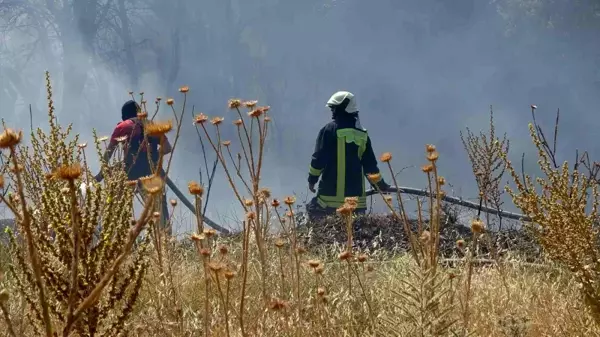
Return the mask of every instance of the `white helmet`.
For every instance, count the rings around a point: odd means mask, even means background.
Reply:
[[[339,91],[334,93],[327,102],[326,106],[329,107],[340,105],[347,98],[349,102],[345,109],[346,113],[354,113],[358,112],[358,105],[357,107],[355,96],[351,93],[347,91]]]

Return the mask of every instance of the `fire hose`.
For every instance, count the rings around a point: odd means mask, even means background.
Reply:
[[[444,195],[442,201],[476,210],[481,210],[481,211],[489,214],[501,216],[501,217],[516,220],[531,221],[530,217],[522,214],[505,211],[485,206],[478,203],[465,200],[461,198]],[[430,197],[432,194],[425,190],[407,187],[397,187],[393,186],[382,192],[385,194],[398,193],[420,196]],[[372,196],[380,193],[374,189],[370,189],[366,191],[366,196]]]

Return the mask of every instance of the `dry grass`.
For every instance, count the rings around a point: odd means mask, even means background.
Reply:
[[[469,230],[460,232],[455,247],[448,247],[447,220],[441,200],[446,182],[438,171],[437,162],[443,159],[432,144],[425,147],[423,172],[432,197],[419,201],[418,219],[409,219],[401,196],[381,196],[391,211],[386,224],[399,227],[409,254],[397,254],[385,249],[367,249],[356,242],[365,239],[355,228],[366,221],[352,216],[357,201],[350,197],[338,211],[337,225],[341,245],[309,245],[297,228],[294,196],[274,198],[261,178],[264,149],[271,118],[268,107],[257,107],[257,102],[232,99],[229,103],[238,133],[236,143],[221,138],[224,119],[200,114],[193,117],[202,137],[217,156],[219,164],[246,215],[238,236],[221,237],[213,230],[204,227],[202,204],[206,187],[191,181],[188,189],[196,204],[197,232],[181,242],[170,237],[166,228],[158,226],[161,216],[157,201],[165,183],[157,174],[142,180],[146,192],[140,197],[145,210],[132,223],[135,186],[118,166],[103,161],[104,184],[92,182],[83,196],[76,187],[90,176],[84,148],[54,121],[50,86],[48,77],[50,132],[34,134],[31,148],[21,145],[21,134],[6,128],[0,139],[5,164],[0,170],[0,187],[12,187],[3,202],[15,213],[16,229],[8,246],[0,244],[0,307],[3,317],[0,336],[101,336],[105,335],[152,336],[599,336],[594,267],[596,234],[592,226],[596,214],[580,206],[584,188],[596,189],[590,178],[573,190],[563,171],[547,166],[545,172],[550,178],[542,183],[556,193],[552,198],[523,187],[511,192],[517,206],[549,230],[532,232],[550,259],[543,264],[523,264],[509,252],[499,252],[498,238],[486,229],[492,219],[473,219]],[[490,135],[477,137],[470,133],[464,144],[471,158],[482,204],[499,201],[499,178],[505,165],[514,179],[518,178],[507,159],[505,142],[495,138],[492,122]],[[148,134],[159,135],[175,130],[175,147],[183,119],[189,87],[180,88],[185,103],[178,114],[173,99],[166,100],[176,122],[154,122],[161,100],[157,100],[157,111],[149,118],[144,100],[138,116],[142,118]],[[542,212],[534,200],[546,206],[572,191],[576,198]],[[383,153],[380,160],[394,178],[391,153]],[[574,246],[551,244],[562,233]],[[440,262],[449,252],[456,257],[452,267]],[[567,216],[578,224],[561,229]],[[485,256],[492,264],[483,266],[477,261]],[[102,141],[96,141],[99,156]],[[533,134],[534,143],[539,146],[539,139]],[[165,167],[169,172],[172,155]],[[269,234],[278,227],[278,235]]]

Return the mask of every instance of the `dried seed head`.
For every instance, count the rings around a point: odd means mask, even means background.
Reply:
[[[148,122],[145,126],[145,131],[146,135],[150,136],[159,137],[171,131],[172,129],[172,122],[173,121],[169,120],[165,122]]]
[[[249,112],[248,111],[248,116],[255,118],[257,118],[261,116],[263,112],[261,109],[255,109]]]
[[[326,293],[326,292],[325,288],[321,287],[320,286],[317,290],[317,294],[320,296],[324,296]]]
[[[439,157],[439,153],[437,152],[430,152],[429,154],[428,152],[427,159],[431,162],[436,162]]]
[[[191,235],[191,239],[194,241],[199,242],[205,239],[205,236],[202,234],[196,234],[196,233]]]
[[[533,105],[533,104],[530,106],[532,110],[533,110],[537,109],[537,105]]]
[[[221,271],[223,269],[223,265],[219,263],[216,263],[212,262],[214,263],[209,263],[209,267],[212,271],[216,273],[217,272]]]
[[[444,186],[446,182],[445,178],[440,176],[439,178],[438,176],[438,184],[443,186],[443,184]]]
[[[352,214],[353,212],[353,208],[346,204],[343,204],[343,205],[338,208],[337,208],[336,212],[342,216],[348,216]]]
[[[235,277],[236,273],[235,272],[230,270],[226,270],[224,273],[225,278],[228,280],[229,280]]]
[[[177,203],[178,203],[176,199],[171,199],[170,202],[171,206],[175,207],[176,205],[177,207]]]
[[[209,238],[210,238],[216,235],[217,234],[216,230],[212,229],[204,229],[203,235],[204,233],[208,239]]]
[[[430,242],[431,239],[431,235],[429,231],[425,230],[426,231],[423,231],[420,237],[421,242],[425,243],[425,244]]]
[[[172,98],[168,98],[166,102],[168,104],[166,105],[172,106],[174,103],[174,99]]]
[[[20,142],[22,138],[22,131],[17,132],[12,129],[8,128],[7,127],[0,135],[0,149],[13,147],[20,143]]]
[[[306,253],[306,249],[304,247],[300,246],[296,248],[296,253],[300,255],[304,254]]]
[[[78,148],[82,149],[86,148],[87,144],[88,143],[81,143],[77,145],[78,147]]]
[[[202,186],[201,186],[197,183],[192,181],[188,183],[188,189],[190,193],[190,194],[200,196],[202,196],[204,190]]]
[[[79,163],[75,163],[75,164],[68,165],[64,165],[58,168],[56,175],[60,178],[64,180],[72,181],[80,177],[82,172],[82,171],[81,167]]]
[[[246,218],[249,220],[253,220],[256,219],[256,213],[252,211],[251,211],[246,214]]]
[[[222,145],[227,147],[231,145],[231,141],[227,140],[228,141],[224,141],[223,140]]]
[[[263,198],[267,199],[271,197],[271,193],[270,189],[266,188],[261,188],[259,192]]]
[[[349,206],[350,207],[354,207],[355,209],[358,205],[358,197],[346,197],[344,200],[345,204]]]
[[[272,206],[275,207],[279,207],[280,203],[278,199],[273,199],[273,201],[271,203]]]
[[[390,203],[391,203],[393,198],[392,197],[391,195],[385,195],[384,197],[384,201],[389,204]]]
[[[288,303],[280,299],[273,299],[269,305],[269,308],[274,311],[278,311],[286,309],[288,307]]]
[[[153,217],[156,219],[160,218],[160,214],[161,216],[160,212],[153,212]]]
[[[228,247],[224,245],[222,245],[219,247],[219,251],[222,255],[226,255],[228,252]]]
[[[224,118],[222,117],[215,117],[211,119],[211,124],[215,125],[216,126],[220,125],[223,122]]]
[[[382,178],[381,174],[379,173],[375,173],[371,174],[368,174],[367,177],[368,179],[371,183],[375,183],[379,182]]]
[[[471,229],[473,233],[477,234],[481,233],[484,229],[484,223],[480,219],[476,219],[472,221],[471,225]]]
[[[453,272],[451,272],[448,274],[448,278],[451,280],[455,278],[456,278],[457,275]]]
[[[307,262],[309,266],[313,268],[317,268],[320,264],[320,261],[318,260],[310,260]]]
[[[318,275],[319,275],[323,274],[324,270],[324,265],[320,264],[322,265],[320,265],[314,269],[314,273]]]
[[[211,255],[211,253],[210,249],[206,248],[202,248],[201,250],[200,248],[200,254],[205,257],[207,257]]]
[[[98,141],[103,142],[107,141],[109,138],[108,136],[103,136],[99,138],[98,137]]]
[[[158,176],[154,175],[150,175],[152,176],[148,176],[140,178],[140,181],[143,187],[148,193],[152,194],[156,194],[160,192],[163,188],[164,186],[164,182],[162,178]]]
[[[281,248],[283,247],[285,243],[284,240],[280,239],[277,239],[274,244],[277,248]]]
[[[292,218],[294,217],[294,212],[292,211],[287,211],[286,214],[287,217],[291,219]]]
[[[205,123],[208,119],[208,115],[207,117],[204,113],[200,113],[194,117],[194,123],[197,124],[201,124]]]
[[[433,171],[433,165],[429,164],[422,166],[422,168],[421,168],[424,173],[429,173]]]
[[[264,122],[270,122],[271,120],[272,119],[268,116],[265,116],[264,118]]]
[[[242,103],[240,99],[231,99],[228,101],[228,105],[229,109],[236,109],[240,107]]]
[[[362,254],[358,256],[357,259],[358,261],[362,263],[366,261],[368,257],[366,256],[368,255]]]
[[[340,252],[339,256],[338,256],[340,260],[347,260],[351,258],[352,257],[352,253],[349,251],[345,251],[341,253]]]
[[[289,206],[293,205],[295,203],[296,199],[296,198],[292,196],[289,196],[284,199],[284,203]]]
[[[241,119],[236,119],[238,120],[234,120],[233,123],[235,125],[239,127],[240,126],[244,123],[243,122]]]
[[[189,91],[189,87],[187,86],[183,86],[179,88],[179,92],[184,93],[190,92]]]
[[[392,158],[392,154],[390,152],[386,152],[381,155],[380,160],[383,162],[390,162]]]
[[[148,113],[145,111],[139,111],[141,112],[137,113],[137,117],[140,119],[144,119],[148,117]]]
[[[374,269],[375,268],[371,265],[367,265],[367,269],[366,267],[367,272],[372,272]]]
[[[432,153],[436,151],[436,147],[435,146],[431,144],[427,144],[426,146],[426,150],[428,153]]]
[[[258,101],[256,100],[251,100],[243,102],[244,106],[249,109],[251,109],[255,107],[257,105]]]
[[[125,183],[126,186],[131,187],[135,187],[137,185],[138,181],[139,180],[127,180]]]
[[[254,202],[252,199],[248,199],[244,200],[244,202],[245,206],[249,207],[253,206]]]
[[[465,245],[465,241],[462,239],[460,239],[456,241],[457,248],[458,247],[460,250],[464,249]]]

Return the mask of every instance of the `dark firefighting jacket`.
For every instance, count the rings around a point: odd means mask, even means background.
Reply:
[[[356,128],[354,118],[346,120],[335,120],[325,125],[319,132],[309,169],[308,183],[315,184],[321,178],[318,188],[317,201],[322,208],[338,208],[343,204],[346,197],[358,197],[358,209],[366,208],[365,180],[367,175],[379,173],[377,162],[367,130]],[[377,180],[372,183],[379,183]]]

